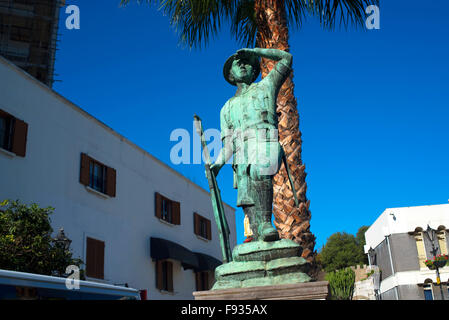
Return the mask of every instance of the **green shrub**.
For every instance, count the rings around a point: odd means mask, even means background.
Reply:
[[[330,291],[330,300],[352,300],[353,292],[354,291],[355,275],[354,271],[350,268],[347,268],[332,272],[326,274],[326,279],[329,283]]]
[[[50,207],[46,208],[41,208],[36,204],[26,205],[22,204],[18,201],[5,200],[0,203],[0,269],[17,271],[49,275],[64,275],[67,265],[75,265],[80,266],[83,262],[79,259],[73,259],[71,249],[67,250],[53,241],[51,235],[53,231],[51,225],[50,216],[54,209]]]

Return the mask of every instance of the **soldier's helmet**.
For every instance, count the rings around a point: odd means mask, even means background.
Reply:
[[[237,59],[242,57],[238,55],[237,54],[236,52],[235,54],[231,55],[226,61],[223,68],[223,75],[227,82],[231,84],[232,85],[236,85],[235,80],[234,82],[232,78],[230,78],[230,71],[232,67],[233,62],[236,58]],[[249,57],[246,57],[250,65],[252,65],[253,69],[253,77],[251,81],[252,82],[253,82],[258,78],[260,71],[260,61],[258,57],[254,55],[250,55]]]

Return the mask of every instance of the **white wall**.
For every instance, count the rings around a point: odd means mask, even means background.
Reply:
[[[426,231],[428,223],[433,229],[437,229],[440,226],[445,226],[445,228],[449,228],[449,204],[442,204],[438,205],[434,205],[394,208],[387,208],[370,227],[365,234],[366,243],[365,248],[365,254],[370,247],[374,248],[384,240],[386,235],[412,232],[419,227]]]
[[[449,227],[449,204],[441,204],[439,205],[432,205],[411,207],[391,208],[386,209],[370,227],[365,234],[366,243],[365,248],[365,253],[368,253],[369,248],[376,248],[385,238],[385,236],[393,234],[400,234],[412,232],[417,228],[426,229],[428,225],[434,229],[438,229],[441,225],[448,229]],[[403,286],[423,284],[426,279],[430,279],[436,284],[436,271],[425,268],[420,270],[406,271],[397,271],[392,275],[384,279],[380,284],[380,293],[384,293],[399,286]],[[440,269],[441,282],[445,282],[449,281],[449,266]]]
[[[29,124],[26,157],[11,157],[0,152],[0,199],[12,198],[27,203],[37,202],[41,207],[51,206],[56,209],[51,221],[55,232],[61,225],[72,242],[74,254],[85,260],[85,237],[89,236],[105,241],[105,279],[113,283],[127,283],[136,289],[148,289],[148,298],[153,299],[192,299],[192,293],[195,289],[195,279],[192,270],[183,271],[178,263],[174,263],[174,283],[175,295],[161,295],[155,287],[154,263],[150,259],[149,236],[159,237],[176,242],[193,251],[201,252],[221,259],[221,252],[209,194],[204,190],[126,139],[38,81],[0,57],[0,108]],[[116,197],[106,199],[88,191],[79,183],[80,155],[83,152],[117,171]],[[154,195],[156,191],[165,196],[181,203],[181,226],[170,226],[159,221],[154,214]],[[194,210],[212,221],[212,241],[201,240],[193,232],[193,214]],[[236,245],[234,208],[224,205],[231,232],[231,245]]]
[[[358,281],[354,283],[354,287],[353,300],[376,300],[374,289],[374,282],[373,277],[370,277],[362,281]]]

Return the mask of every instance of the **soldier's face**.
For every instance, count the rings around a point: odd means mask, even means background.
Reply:
[[[231,69],[231,75],[236,83],[242,83],[240,82],[248,83],[248,84],[252,82],[253,74],[254,71],[252,66],[247,59],[235,59],[233,62]]]

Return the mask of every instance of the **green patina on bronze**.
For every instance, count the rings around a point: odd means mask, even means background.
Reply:
[[[222,265],[216,268],[215,273],[216,282],[212,289],[243,288],[248,287],[297,283],[307,282],[311,280],[307,273],[311,265],[304,258],[300,257],[301,251],[301,247],[291,240],[285,239],[271,242],[259,241],[244,243],[235,247],[233,251],[234,261]]]
[[[291,71],[292,55],[282,50],[253,48],[255,49],[240,49],[226,61],[223,70],[224,77],[230,83],[237,86],[237,91],[234,97],[228,100],[221,110],[220,114],[221,132],[223,147],[216,161],[211,167],[211,171],[216,175],[226,162],[233,156],[234,186],[238,191],[237,206],[241,206],[249,220],[254,240],[274,241],[279,239],[278,233],[271,223],[273,195],[273,187],[272,178],[278,171],[282,161],[285,157],[278,138],[278,117],[276,111],[276,101],[279,90]],[[254,83],[260,71],[260,57],[271,59],[278,62],[270,73],[260,82]]]
[[[220,111],[221,134],[223,147],[214,164],[206,163],[206,173],[211,191],[212,202],[221,241],[224,264],[216,269],[216,283],[213,289],[244,287],[290,283],[311,281],[305,272],[309,265],[301,256],[302,248],[291,240],[279,240],[279,234],[271,224],[273,196],[273,177],[278,171],[283,160],[289,174],[284,153],[278,138],[278,116],[276,112],[276,104],[277,96],[282,85],[291,72],[292,55],[282,50],[253,48],[255,49],[241,49],[227,59],[223,69],[223,75],[230,84],[238,86],[235,96],[228,100]],[[221,200],[215,178],[221,169],[233,155],[234,188],[238,189],[237,206],[241,207],[249,220],[253,241],[237,246],[230,257],[227,225],[224,212],[220,212]],[[260,71],[260,57],[277,61],[276,65],[264,79],[255,83]],[[203,139],[200,119],[195,116],[197,131]],[[297,205],[296,192],[290,175],[289,179]],[[208,160],[206,145],[202,138],[205,153]]]
[[[221,197],[221,194],[216,181],[216,176],[211,170],[211,163],[206,141],[204,135],[201,119],[195,114],[194,119],[195,128],[197,132],[200,136],[203,149],[204,149],[205,159],[206,176],[208,180],[210,192],[211,199],[213,208],[214,216],[216,222],[219,235],[220,244],[222,251],[222,259],[223,263],[226,263],[232,261],[232,255],[230,247],[229,236],[230,232],[228,224],[226,218]]]

